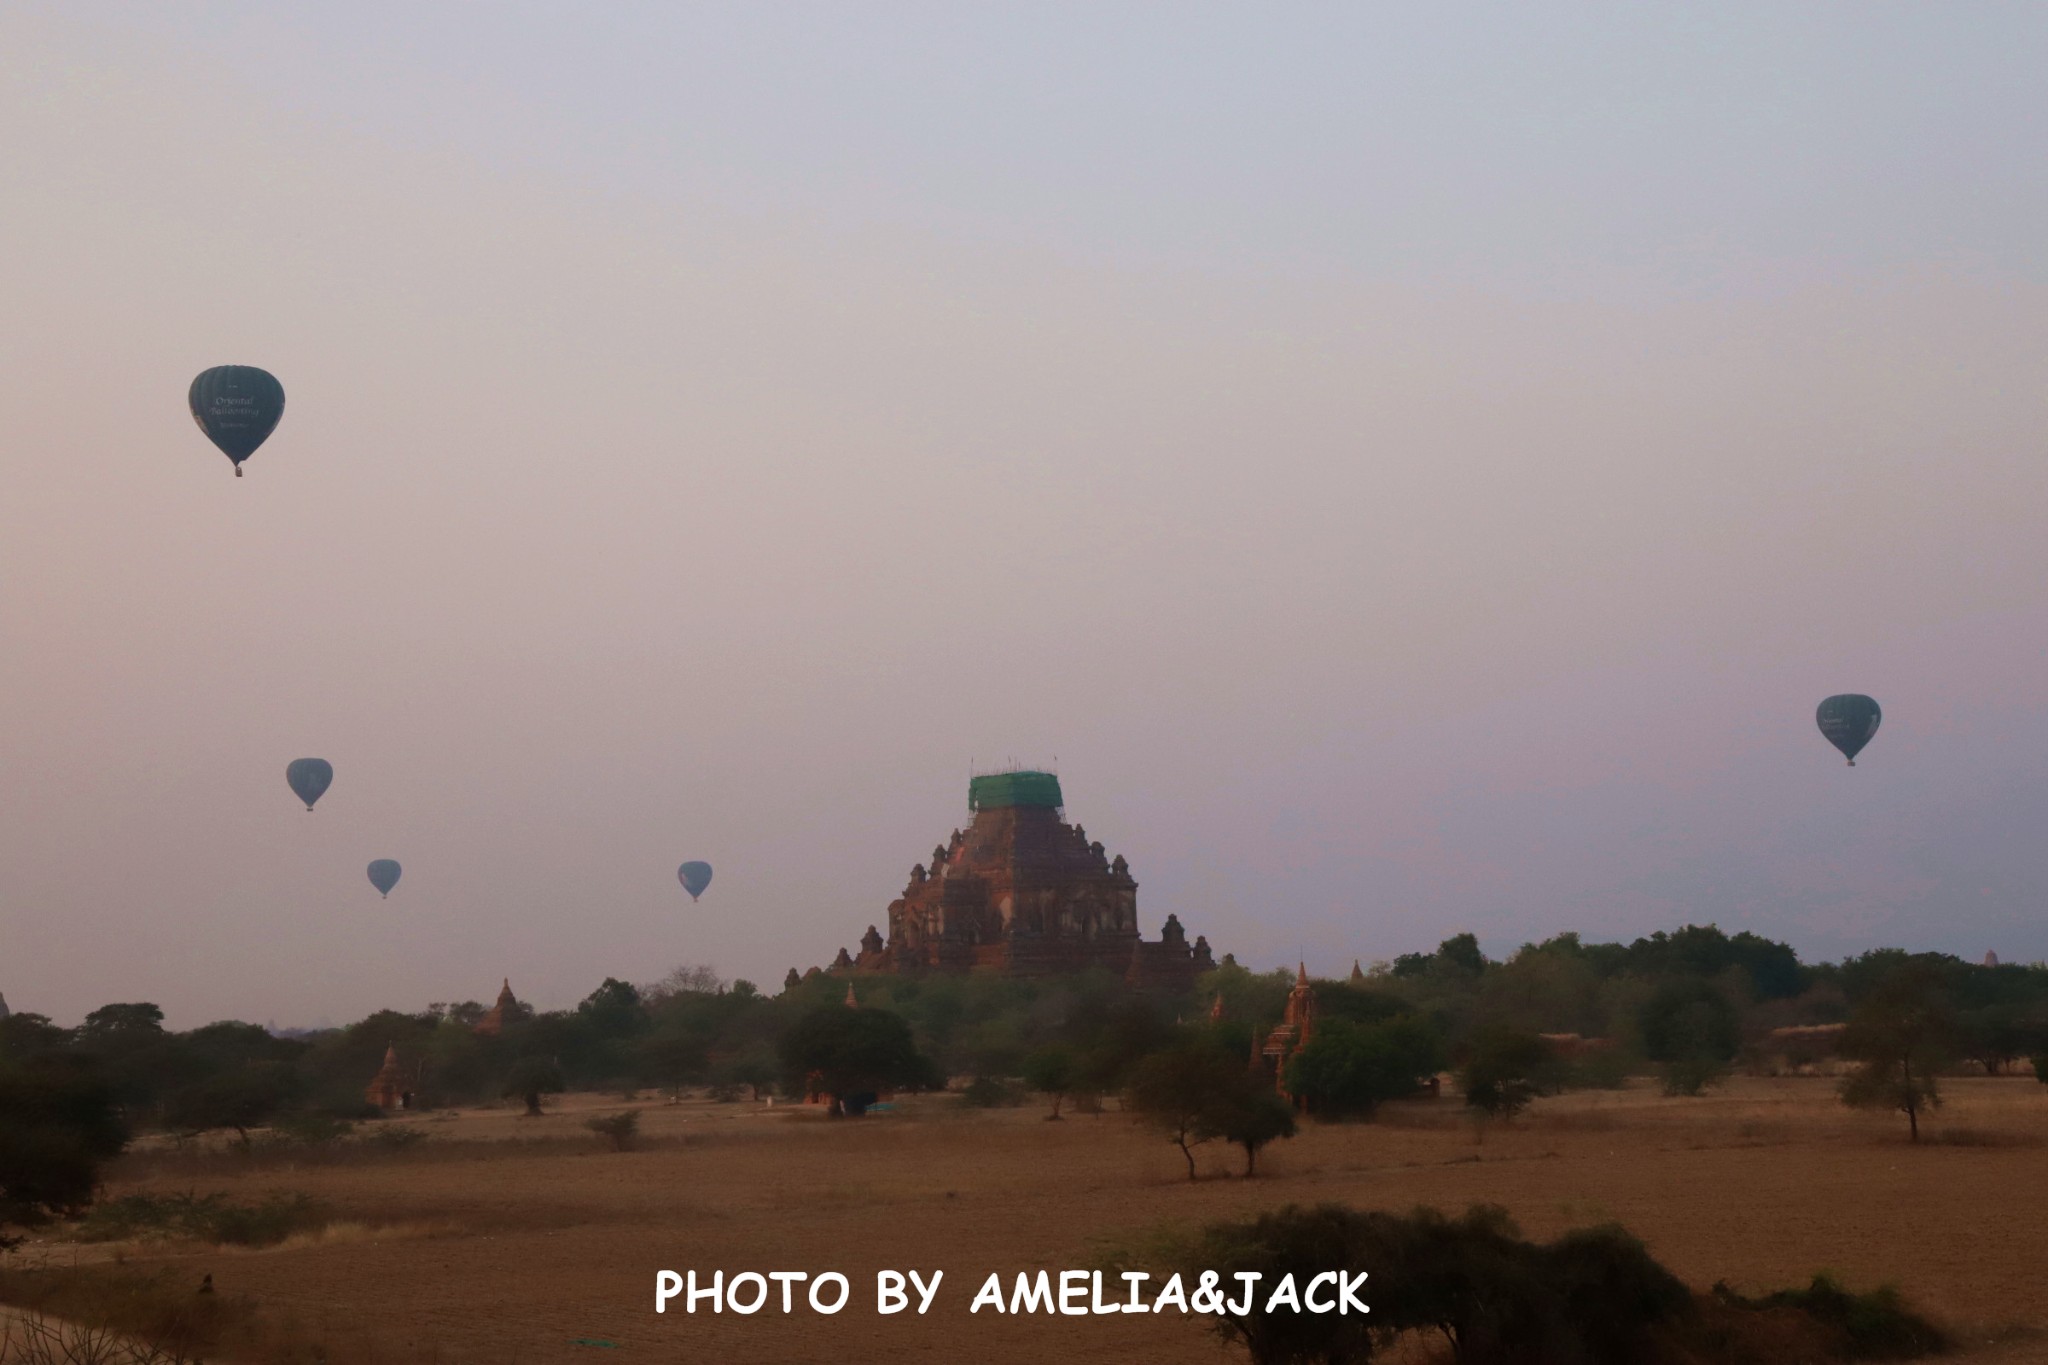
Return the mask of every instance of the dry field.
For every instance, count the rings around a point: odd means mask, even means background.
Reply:
[[[1230,1358],[1179,1315],[1002,1318],[966,1309],[986,1273],[1085,1266],[1101,1245],[1166,1222],[1192,1223],[1284,1203],[1332,1200],[1383,1208],[1499,1202],[1535,1237],[1595,1221],[1621,1221],[1689,1283],[1765,1290],[1830,1268],[1858,1289],[1889,1281],[1964,1338],[1971,1362],[2048,1360],[2048,1088],[2030,1078],[1956,1080],[1922,1147],[1907,1146],[1903,1122],[1843,1111],[1822,1080],[1738,1080],[1710,1098],[1671,1101],[1644,1087],[1546,1100],[1512,1126],[1475,1134],[1452,1101],[1397,1106],[1375,1125],[1316,1126],[1266,1152],[1258,1180],[1237,1180],[1233,1150],[1201,1148],[1205,1179],[1190,1185],[1177,1151],[1115,1112],[1045,1123],[1039,1107],[974,1113],[932,1096],[869,1120],[830,1122],[811,1111],[700,1103],[643,1105],[643,1150],[613,1154],[580,1125],[624,1105],[600,1096],[570,1096],[540,1120],[488,1109],[421,1119],[435,1139],[411,1150],[328,1164],[159,1152],[128,1157],[109,1192],[306,1192],[347,1222],[321,1236],[262,1251],[126,1248],[127,1259],[201,1275],[332,1341],[336,1361],[536,1363],[623,1360],[1219,1361]],[[856,1290],[844,1313],[714,1317],[652,1312],[656,1270],[842,1270]],[[946,1271],[930,1317],[874,1315],[874,1272],[885,1267]],[[53,1260],[109,1253],[44,1245]]]

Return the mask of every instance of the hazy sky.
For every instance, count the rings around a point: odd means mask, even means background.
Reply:
[[[1564,929],[1617,938],[1709,919],[1829,957],[1885,944],[2048,957],[2048,11],[2036,5],[1372,6],[78,4],[0,6],[0,992],[68,1023],[107,1000],[155,999],[185,1028],[222,1016],[300,1024],[514,988],[545,1006],[694,961],[770,984],[853,943],[965,813],[969,763],[1057,759],[1073,818],[1132,863],[1148,937],[1167,912],[1249,963],[1340,971],[1472,928],[1494,954]],[[223,362],[270,368],[290,395],[284,423],[238,482],[184,412],[191,376]],[[1814,732],[1813,705],[1837,690],[1877,695],[1885,727],[1853,772]],[[295,756],[332,759],[336,785],[308,816],[282,781]],[[711,860],[718,880],[694,907],[674,882],[684,857]],[[362,872],[383,855],[406,866],[388,903]]]

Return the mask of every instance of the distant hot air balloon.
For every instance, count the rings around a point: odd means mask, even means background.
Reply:
[[[1873,698],[1859,694],[1840,694],[1826,698],[1819,706],[1816,715],[1818,727],[1825,738],[1846,756],[1849,766],[1855,766],[1856,755],[1868,744],[1877,731],[1881,722],[1881,709]]]
[[[333,778],[333,768],[326,760],[317,758],[302,758],[291,761],[287,769],[287,782],[295,794],[304,801],[309,812],[313,809],[315,803],[331,785]]]
[[[712,866],[702,861],[688,861],[680,865],[678,872],[679,880],[694,902],[710,884],[713,874]]]
[[[195,378],[187,395],[191,414],[202,431],[234,463],[236,477],[242,476],[241,464],[266,440],[281,419],[285,398],[281,383],[273,376],[260,368],[230,365],[208,369]]]
[[[402,873],[401,865],[394,859],[377,859],[368,864],[367,872],[369,880],[380,893],[386,897],[398,882]]]

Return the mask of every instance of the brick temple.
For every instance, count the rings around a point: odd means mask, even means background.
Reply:
[[[1135,882],[1123,856],[1112,857],[1079,826],[1066,823],[1059,780],[1051,773],[1020,771],[970,778],[968,801],[972,822],[934,850],[929,864],[914,865],[902,895],[888,906],[888,939],[870,924],[857,956],[841,950],[833,972],[1058,974],[1099,966],[1141,987],[1184,990],[1213,965],[1207,940],[1198,937],[1191,947],[1176,917],[1168,914],[1157,942],[1143,942],[1138,929]]]

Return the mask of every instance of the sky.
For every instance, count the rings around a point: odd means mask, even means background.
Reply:
[[[2029,5],[788,5],[0,4],[0,8],[0,993],[67,1024],[106,1001],[155,1000],[177,1028],[229,1017],[301,1026],[514,989],[545,1008],[694,962],[770,985],[855,943],[965,812],[970,770],[1056,764],[1072,818],[1132,865],[1147,937],[1168,913],[1249,965],[1340,972],[1472,930],[1494,956],[1565,930],[1612,940],[1704,921],[1789,941],[1811,960],[1891,946],[2048,958],[2048,235],[2048,11]],[[191,376],[229,362],[269,368],[289,394],[284,422],[237,481],[184,411]],[[1813,706],[1845,690],[1878,697],[1885,725],[1853,771],[1817,735]],[[282,780],[296,756],[331,759],[336,784],[309,816]],[[718,869],[698,904],[675,884],[685,857]],[[389,901],[363,875],[381,856],[406,868]]]

